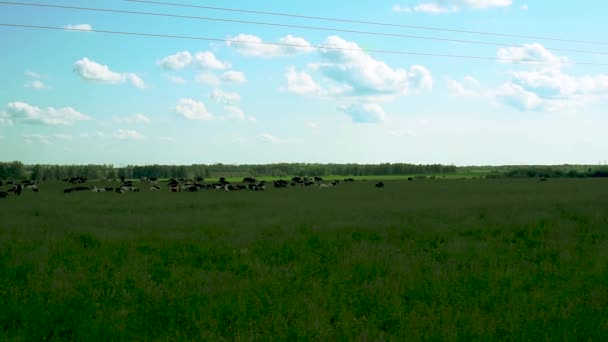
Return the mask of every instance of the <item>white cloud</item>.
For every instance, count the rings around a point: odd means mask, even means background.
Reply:
[[[191,65],[205,69],[217,69],[221,70],[230,68],[232,64],[218,60],[216,56],[211,52],[207,51],[194,53],[194,54],[188,51],[182,51],[166,57],[159,61],[158,64],[159,65],[166,70],[181,70]]]
[[[134,86],[141,89],[145,88],[145,82],[138,76],[134,73],[120,73],[112,71],[110,69],[107,65],[103,65],[95,62],[85,57],[74,64],[74,70],[83,80],[111,84],[118,84],[130,82]]]
[[[185,84],[188,82],[182,77],[169,75],[165,77],[167,78],[167,79],[170,83],[177,84]]]
[[[476,10],[505,7],[510,7],[512,4],[512,0],[436,0],[432,1],[422,1],[412,8],[407,6],[395,5],[391,8],[394,12],[409,13],[413,11],[418,12],[433,14],[449,13],[458,12],[464,9],[478,9]]]
[[[414,7],[414,11],[416,12],[420,12],[432,14],[439,14],[444,13],[455,12],[459,11],[459,7],[455,6],[443,6],[436,3],[422,3]]]
[[[446,78],[445,83],[450,95],[466,97],[467,96],[481,96],[480,82],[471,76],[465,76],[463,82],[456,81],[450,78]]]
[[[90,120],[90,118],[71,107],[58,108],[58,109],[51,107],[41,108],[22,102],[12,102],[8,104],[6,112],[0,113],[0,122],[11,124],[13,121],[22,120],[26,123],[34,124],[53,125],[71,125],[77,121],[81,121]]]
[[[227,62],[223,62],[217,59],[212,52],[199,52],[195,54],[193,63],[197,66],[201,68],[222,70],[231,68],[231,64]]]
[[[223,73],[220,78],[223,82],[229,83],[240,84],[245,83],[247,80],[245,74],[242,72],[232,70]]]
[[[31,78],[39,79],[44,77],[42,75],[38,73],[33,71],[27,70],[25,73],[25,75]]]
[[[139,132],[134,130],[122,129],[118,129],[114,134],[114,138],[120,140],[140,140],[144,138],[144,136]]]
[[[356,123],[378,123],[386,120],[387,116],[383,109],[380,105],[373,103],[360,104],[352,104],[340,106],[339,110],[350,116],[351,120]]]
[[[550,63],[561,64],[566,63],[569,61],[567,57],[561,57],[555,55],[545,48],[542,44],[536,43],[532,44],[524,44],[523,46],[519,47],[500,48],[497,53],[497,58],[503,59],[502,63],[511,63],[514,61],[519,61],[526,62],[536,61],[544,63]]]
[[[160,139],[159,140],[166,142],[168,142],[173,143],[177,141],[175,138],[171,137],[162,136],[158,138]]]
[[[225,92],[221,90],[217,89],[216,89],[210,94],[210,98],[218,102],[226,104],[232,104],[238,102],[241,98],[239,94],[235,92]]]
[[[430,71],[423,66],[417,65],[411,66],[409,70],[399,68],[393,69],[384,62],[374,58],[360,48],[358,44],[347,41],[337,36],[329,36],[322,45],[330,48],[323,48],[319,50],[323,62],[309,65],[312,69],[320,71],[346,93],[343,95],[366,96],[373,96],[386,95],[390,96],[407,95],[414,90],[432,89],[433,81]]]
[[[224,109],[227,113],[227,117],[231,119],[241,120],[245,120],[246,118],[244,111],[239,107],[235,106],[225,106]]]
[[[0,111],[0,124],[3,125],[8,126],[12,126],[14,123],[12,116],[8,113],[4,111]]]
[[[264,142],[271,143],[278,143],[282,140],[268,133],[265,133],[258,136],[258,139]]]
[[[126,124],[149,124],[151,121],[148,117],[143,114],[139,113],[131,116],[119,117],[114,117],[113,121],[117,123]]]
[[[218,86],[222,83],[219,77],[212,73],[206,72],[205,73],[201,73],[196,76],[195,80],[198,84],[199,83],[205,84],[211,86]]]
[[[205,84],[210,86],[217,87],[223,84],[241,84],[247,81],[245,74],[242,72],[231,70],[223,73],[219,76],[213,73],[208,72],[204,72],[197,75],[195,79],[195,82]]]
[[[24,134],[22,135],[26,144],[33,144],[35,143],[49,145],[53,144],[53,143],[50,136],[38,134]]]
[[[579,77],[568,74],[558,68],[542,68],[529,71],[519,71],[511,73],[511,80],[501,86],[496,95],[499,100],[508,105],[523,111],[555,111],[570,108],[576,108],[602,98],[608,98],[608,75],[601,74],[593,75],[587,75]]]
[[[198,102],[193,99],[189,98],[182,98],[174,108],[175,112],[180,115],[184,118],[188,120],[197,120],[204,121],[213,120],[214,116],[207,110],[203,102]]]
[[[293,67],[289,67],[285,73],[285,77],[287,81],[287,91],[297,94],[321,94],[321,89],[320,85],[313,80],[312,76],[307,73],[303,71],[299,72]]]
[[[268,58],[283,56],[289,56],[312,52],[314,50],[310,48],[311,44],[303,38],[288,35],[279,39],[278,44],[284,44],[282,45],[271,45],[270,43],[266,43],[260,38],[254,35],[244,34],[240,34],[235,37],[228,37],[229,41],[225,42],[227,46],[235,48],[237,52],[244,56]]]
[[[524,4],[520,6],[520,9],[524,11],[527,11],[529,8],[530,7],[526,4]]]
[[[497,96],[503,103],[523,111],[534,110],[539,110],[541,111],[551,109],[545,105],[547,104],[539,96],[532,92],[525,90],[522,86],[511,83],[506,83],[499,90]]]
[[[89,24],[77,24],[75,25],[67,25],[62,27],[65,29],[70,30],[89,31],[93,30],[92,26]]]
[[[188,51],[182,51],[164,58],[160,61],[158,63],[161,67],[167,70],[179,70],[183,69],[189,65],[193,59],[192,54]]]
[[[54,134],[55,138],[66,141],[71,141],[73,140],[73,136],[69,134]]]
[[[34,80],[26,82],[24,86],[28,88],[36,89],[37,90],[50,88],[41,81],[39,80]]]
[[[395,4],[397,5],[393,5],[392,10],[395,12],[407,13],[411,13],[412,11],[412,9],[411,8],[407,6],[403,6],[399,5]]]

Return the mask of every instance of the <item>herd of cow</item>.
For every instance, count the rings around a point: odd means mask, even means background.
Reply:
[[[171,178],[166,182],[167,190],[171,192],[195,192],[205,190],[242,191],[244,190],[253,191],[265,191],[267,186],[267,181],[258,181],[254,178],[250,177],[245,177],[240,183],[232,184],[224,177],[220,177],[218,181],[205,184],[205,179],[201,177],[194,178]],[[112,192],[119,193],[140,192],[142,187],[147,188],[151,191],[160,191],[161,187],[158,178],[150,177],[142,177],[137,188],[132,180],[128,180],[124,178],[110,180],[102,178],[101,182],[119,182],[118,186],[100,185],[86,186],[88,180],[86,177],[78,176],[64,179],[62,181],[76,186],[63,189],[63,192],[67,194],[77,192]],[[326,188],[336,186],[341,182],[339,180],[325,181],[320,177],[299,177],[294,177],[289,180],[281,179],[271,181],[274,188],[303,187],[311,187]],[[5,198],[11,195],[20,196],[26,190],[38,192],[38,181],[21,181],[23,182],[7,181],[4,183],[0,180],[0,198]],[[346,178],[343,182],[352,182],[356,179],[350,178]],[[375,185],[377,187],[384,187],[384,183],[380,182]],[[1,186],[8,186],[8,189],[2,190]]]
[[[39,192],[38,185],[38,181],[30,181],[28,180],[20,182],[10,181],[2,182],[0,179],[0,198],[5,198],[11,195],[21,196],[22,192],[28,190],[35,192]],[[9,187],[5,190],[2,190],[3,185]]]

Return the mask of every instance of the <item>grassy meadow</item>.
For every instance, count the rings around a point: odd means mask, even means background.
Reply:
[[[39,193],[24,192],[23,196],[0,199],[0,340],[14,341],[141,341],[233,340],[394,341],[520,341],[608,341],[608,179],[551,179],[545,182],[532,179],[429,179],[425,180],[385,180],[386,188],[374,188],[375,180],[342,183],[332,188],[270,188],[263,192],[204,191],[192,193],[149,192],[145,188],[139,193],[62,193],[68,185],[58,182],[41,184]]]

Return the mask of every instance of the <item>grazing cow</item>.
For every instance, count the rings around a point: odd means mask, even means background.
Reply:
[[[63,192],[66,193],[70,193],[75,190],[72,188],[67,188],[66,190],[65,188]]]
[[[412,177],[408,177],[408,181],[413,181],[414,179]]]
[[[353,178],[347,178],[343,180],[346,182],[352,182],[356,180]]]
[[[16,185],[14,185],[14,191],[15,195],[20,196],[23,190],[23,186],[20,184]]]
[[[113,187],[105,187],[105,189],[104,187],[105,191],[110,192],[114,190]]]
[[[540,181],[547,181],[547,178],[540,178]]]
[[[323,180],[321,177],[315,176],[314,179],[315,182],[322,182]]]
[[[339,180],[335,180],[330,183],[334,186],[335,186],[339,184]]]
[[[384,187],[384,183],[380,181],[381,182],[379,182],[376,184],[374,185],[378,188],[382,188]]]
[[[151,189],[149,190],[154,191],[159,191],[160,189],[160,187],[155,185],[149,188]]]
[[[242,182],[247,183],[255,183],[256,181],[256,179],[251,177],[245,177]]]
[[[106,191],[104,187],[100,187],[94,186],[91,190],[91,192],[100,193],[100,192],[104,192]]]
[[[0,191],[0,198],[6,198],[8,195],[8,193],[3,191]]]

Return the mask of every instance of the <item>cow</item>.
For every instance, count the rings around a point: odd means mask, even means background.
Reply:
[[[160,187],[155,185],[149,188],[151,189],[149,190],[154,191],[159,191],[160,189]]]
[[[375,187],[379,188],[383,188],[384,187],[384,183],[382,181],[378,182],[376,185],[375,183]]]
[[[256,179],[251,177],[245,177],[242,182],[247,183],[248,183],[252,184],[256,182]]]
[[[322,182],[323,180],[321,177],[315,176],[314,179],[315,182]]]
[[[0,192],[0,198],[7,198],[8,194],[7,192],[1,191]]]
[[[0,186],[3,186],[3,183],[0,179]]]
[[[408,180],[409,181],[413,181],[414,179],[412,177],[408,177],[407,181]]]
[[[23,186],[20,184],[16,185],[14,185],[14,191],[15,195],[20,196],[22,194]]]

